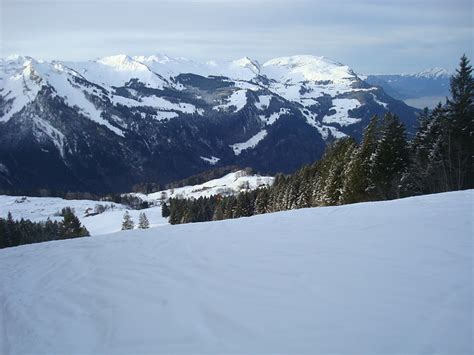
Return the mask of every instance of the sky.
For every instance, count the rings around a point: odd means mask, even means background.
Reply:
[[[262,62],[275,57],[299,54],[308,54],[327,57],[348,65],[357,72],[365,74],[410,73],[437,66],[452,70],[457,66],[460,56],[464,53],[473,58],[473,0],[215,0],[0,0],[1,21],[0,30],[0,56],[5,57],[12,54],[29,55],[38,59],[53,60],[87,60],[115,54],[143,55],[164,54],[202,60],[231,60],[247,56]]]

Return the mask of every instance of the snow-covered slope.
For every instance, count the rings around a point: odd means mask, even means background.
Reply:
[[[320,82],[323,81],[330,81],[338,83],[346,83],[357,79],[357,75],[347,66],[331,60],[327,58],[307,55],[294,55],[296,56],[283,57],[272,59],[263,64],[264,74],[270,78],[285,83],[294,83],[308,81]]]
[[[219,194],[223,196],[232,195],[245,191],[254,190],[258,188],[272,185],[274,178],[269,176],[263,176],[254,174],[252,175],[243,170],[239,170],[228,174],[220,178],[214,179],[198,185],[187,186],[155,192],[147,195],[138,193],[134,193],[133,195],[137,196],[143,200],[154,203],[171,198],[191,198],[208,197]]]
[[[150,222],[151,228],[168,224],[167,219],[162,217],[161,208],[161,202],[170,198],[192,198],[207,197],[219,194],[224,196],[236,194],[243,191],[252,190],[273,184],[273,177],[248,174],[246,171],[241,170],[226,175],[220,178],[208,181],[202,184],[165,190],[149,194],[131,193],[130,194],[150,203],[152,207],[140,210],[133,210],[124,205],[104,201],[82,200],[68,200],[60,198],[15,196],[0,195],[0,217],[5,219],[10,211],[14,220],[26,219],[36,222],[44,221],[48,219],[61,221],[60,211],[66,207],[71,207],[83,225],[87,228],[91,235],[100,235],[120,231],[125,210],[127,210],[136,224],[140,213],[145,213]],[[104,206],[105,211],[99,214],[95,214],[98,205]]]
[[[5,112],[0,119],[5,122],[35,98],[42,85],[51,85],[59,96],[63,97],[72,106],[78,107],[85,115],[98,122],[107,126],[107,122],[101,116],[100,105],[90,97],[95,86],[95,93],[105,95],[113,103],[133,107],[152,107],[160,111],[172,112],[176,109],[171,102],[166,102],[155,94],[146,96],[138,95],[131,90],[124,97],[124,92],[119,93],[116,89],[122,87],[128,87],[135,81],[150,89],[161,90],[168,88],[183,90],[183,86],[176,82],[176,77],[184,72],[204,76],[219,76],[235,80],[242,90],[231,93],[230,102],[235,101],[234,94],[238,96],[237,112],[243,108],[247,102],[245,95],[246,90],[270,89],[274,93],[308,107],[317,104],[317,99],[324,95],[335,95],[362,90],[356,84],[361,81],[349,67],[326,58],[307,55],[299,55],[277,58],[268,61],[261,66],[258,62],[246,57],[228,62],[209,61],[202,63],[183,58],[172,58],[166,55],[142,56],[130,56],[123,54],[101,58],[93,61],[79,62],[38,61],[32,58],[17,56],[3,61],[1,69],[5,83],[4,100],[12,100],[12,106],[7,105]],[[265,85],[258,77],[264,77],[271,82]],[[89,83],[85,85],[70,77],[76,77]],[[34,77],[36,84],[31,88],[28,84]],[[198,112],[194,107],[185,113]],[[376,94],[377,88],[370,88]],[[97,88],[102,88],[102,93],[98,92]]]
[[[92,236],[116,232],[121,230],[121,226],[125,210],[127,210],[136,224],[140,213],[145,213],[150,223],[150,227],[162,226],[168,224],[167,219],[163,218],[161,212],[161,207],[157,206],[140,210],[133,210],[121,204],[101,201],[83,200],[67,200],[60,198],[15,196],[10,196],[0,195],[0,217],[5,219],[10,211],[14,220],[27,219],[36,222],[43,222],[48,219],[60,221],[63,219],[60,215],[61,210],[66,207],[71,207],[81,222],[88,230]],[[97,205],[104,205],[105,211],[99,214],[95,214]]]
[[[164,227],[141,231],[122,232],[105,236],[44,243],[0,250],[0,315],[0,352],[7,354],[34,353],[88,354],[109,353],[201,353],[212,354],[234,353],[389,354],[472,354],[473,309],[472,278],[472,190],[391,201],[292,211],[226,221]]]

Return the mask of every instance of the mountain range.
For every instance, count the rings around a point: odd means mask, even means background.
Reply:
[[[444,102],[445,98],[449,96],[451,73],[443,68],[435,67],[413,74],[408,74],[372,75],[368,75],[364,78],[369,84],[382,87],[386,93],[394,98],[401,100],[410,105],[420,108],[435,106],[439,101]]]
[[[247,57],[238,60],[198,62],[183,58],[172,58],[166,55],[138,56],[117,55],[86,62],[44,61],[29,57],[15,56],[0,60],[0,189],[9,190],[47,189],[65,191],[89,191],[94,192],[129,191],[133,185],[145,182],[166,183],[221,166],[234,165],[253,168],[260,173],[292,172],[301,166],[321,157],[327,144],[338,137],[349,136],[360,139],[364,128],[372,115],[391,111],[399,116],[411,133],[414,129],[418,110],[393,97],[385,89],[358,75],[348,66],[323,57],[302,55],[276,58],[262,64]]]

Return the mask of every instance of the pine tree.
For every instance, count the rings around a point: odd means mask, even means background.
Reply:
[[[474,153],[474,80],[472,74],[472,68],[467,58],[464,54],[460,61],[459,67],[456,71],[455,75],[451,78],[451,98],[447,103],[447,112],[449,120],[448,147],[449,153],[448,160],[448,164],[451,176],[451,189],[457,190],[474,187],[474,170],[472,156]]]
[[[224,219],[227,219],[236,218],[235,212],[236,206],[237,201],[235,196],[229,196],[227,199],[227,203],[224,210]]]
[[[134,224],[133,220],[128,211],[129,210],[126,210],[123,217],[122,228],[122,230],[130,230],[134,229]]]
[[[380,140],[376,149],[374,158],[373,175],[374,182],[380,198],[387,199],[398,198],[400,194],[400,179],[405,172],[408,164],[408,150],[407,146],[405,128],[403,124],[396,115],[388,113],[384,116]]]
[[[407,173],[403,179],[403,189],[407,195],[420,194],[430,189],[427,185],[428,176],[429,156],[430,147],[431,145],[429,132],[430,124],[430,112],[427,107],[418,117],[418,128],[413,140],[409,144],[409,168]]]
[[[148,229],[150,227],[148,218],[144,212],[141,212],[139,216],[139,221],[138,228],[143,229]]]
[[[251,216],[252,214],[253,206],[252,208],[252,203],[249,192],[242,192],[238,194],[236,206],[234,214],[234,218],[244,217]]]
[[[82,226],[78,218],[70,207],[63,208],[61,213],[63,217],[62,230],[62,238],[81,237],[85,236],[89,236],[89,233],[86,228]]]
[[[223,220],[224,218],[225,203],[224,201],[226,200],[221,200],[217,202],[213,215],[212,220],[216,221],[219,220]]]
[[[366,178],[363,173],[363,168],[360,153],[361,152],[360,147],[354,145],[353,149],[347,152],[345,165],[343,168],[343,174],[344,178],[342,184],[341,203],[345,204],[363,201],[365,198],[365,184]]]
[[[269,207],[270,201],[270,196],[269,189],[267,188],[263,188],[258,190],[257,196],[255,200],[255,214],[263,214],[268,212],[270,205]]]
[[[324,156],[323,160],[325,160],[323,165],[325,171],[323,172],[324,180],[324,186],[322,192],[322,202],[326,205],[336,205],[341,203],[343,198],[342,194],[343,190],[345,177],[344,172],[345,168],[349,163],[351,157],[356,146],[355,141],[351,138],[342,138],[334,143],[328,150],[328,153]]]
[[[11,213],[9,210],[7,217],[7,219],[5,225],[5,230],[4,241],[3,243],[5,247],[13,246],[15,245],[14,238],[15,221],[14,221]]]
[[[170,210],[169,205],[165,202],[163,202],[161,206],[162,208],[162,217],[166,218],[170,216]]]
[[[358,193],[365,196],[365,200],[370,200],[377,199],[376,192],[376,187],[373,180],[374,162],[375,155],[380,137],[380,120],[378,116],[374,114],[364,132],[362,142],[357,157],[359,166],[356,173],[358,175],[355,179],[353,189]]]

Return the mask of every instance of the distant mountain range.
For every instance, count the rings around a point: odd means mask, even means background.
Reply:
[[[439,101],[444,101],[445,97],[449,97],[450,81],[451,73],[444,69],[440,68],[432,68],[413,74],[391,75],[368,75],[365,79],[369,84],[382,87],[387,94],[397,99],[402,100],[409,104],[421,108],[425,106],[433,107]]]
[[[0,92],[0,189],[46,189],[101,192],[110,191],[129,191],[134,184],[145,182],[165,183],[220,166],[233,165],[252,168],[261,173],[291,172],[321,156],[327,143],[337,138],[349,135],[359,139],[371,116],[391,111],[400,116],[409,130],[413,131],[417,110],[392,97],[386,89],[358,76],[347,66],[322,57],[298,56],[276,58],[262,64],[247,57],[229,62],[200,62],[160,55],[146,57],[118,55],[85,62],[40,61],[30,57],[12,57],[0,60],[0,79],[3,83]]]

